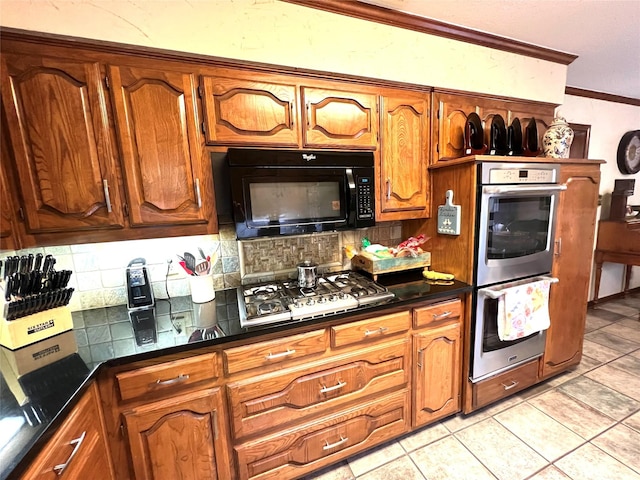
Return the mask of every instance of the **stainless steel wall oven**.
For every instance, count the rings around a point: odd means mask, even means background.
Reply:
[[[554,252],[556,213],[560,192],[567,187],[558,184],[559,166],[545,163],[511,163],[483,162],[479,164],[477,193],[478,213],[476,220],[476,259],[474,299],[475,304],[472,335],[472,366],[471,379],[475,382],[520,364],[543,354],[546,335],[545,330],[511,341],[500,340],[497,331],[499,297],[504,289],[533,282],[546,277],[551,271]]]

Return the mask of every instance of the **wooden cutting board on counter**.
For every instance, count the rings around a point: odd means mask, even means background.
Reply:
[[[355,255],[351,260],[352,268],[365,271],[371,274],[376,281],[378,275],[416,269],[421,269],[430,266],[431,252],[425,252],[416,257],[402,257],[380,258],[374,258],[367,255],[359,254]]]

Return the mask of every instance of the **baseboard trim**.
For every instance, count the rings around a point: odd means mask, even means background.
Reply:
[[[626,297],[625,292],[620,292],[604,297],[600,297],[595,304],[594,300],[588,301],[588,307],[592,307],[596,305],[600,305],[606,302]],[[629,289],[628,293],[640,293],[640,287],[634,287],[636,288]]]

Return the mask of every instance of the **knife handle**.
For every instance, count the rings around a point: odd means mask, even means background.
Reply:
[[[37,271],[40,270],[42,263],[43,258],[43,254],[41,253],[37,253],[35,257],[34,263],[34,267],[33,269]]]

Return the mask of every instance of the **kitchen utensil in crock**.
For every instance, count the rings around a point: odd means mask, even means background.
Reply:
[[[298,273],[298,286],[301,288],[313,288],[316,286],[317,278],[317,269],[318,265],[310,260],[305,260],[307,261],[302,262],[297,265]]]

